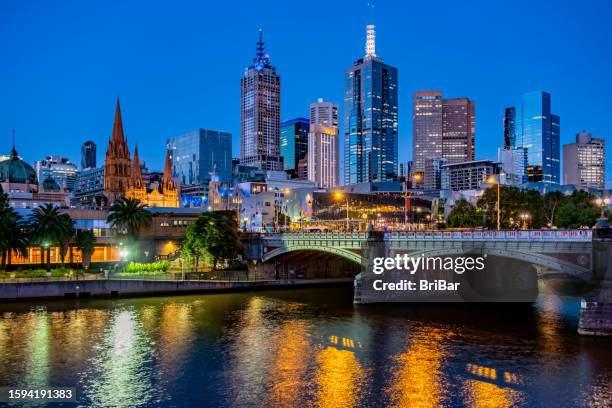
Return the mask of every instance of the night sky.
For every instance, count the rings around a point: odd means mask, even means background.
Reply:
[[[88,138],[98,143],[98,163],[102,162],[111,131],[116,95],[121,97],[125,130],[132,150],[137,141],[141,156],[152,170],[162,169],[165,139],[199,127],[229,131],[233,134],[234,156],[239,156],[239,85],[241,75],[254,56],[258,28],[263,28],[266,50],[282,78],[282,120],[308,115],[308,105],[319,97],[339,103],[343,114],[343,73],[364,54],[365,24],[376,24],[378,56],[399,69],[399,154],[401,162],[411,159],[411,100],[414,90],[441,89],[447,97],[469,97],[476,102],[476,159],[496,159],[497,147],[503,144],[502,120],[504,107],[519,103],[522,92],[542,89],[552,93],[552,112],[561,116],[561,144],[571,142],[582,128],[607,141],[607,187],[612,186],[612,52],[612,3],[605,1],[566,2],[558,1],[469,2],[355,1],[311,1],[305,2],[269,1],[118,2],[68,2],[0,0],[0,152],[7,154],[11,146],[11,130],[16,129],[16,148],[29,163],[51,154],[61,154],[80,164],[80,144]]]

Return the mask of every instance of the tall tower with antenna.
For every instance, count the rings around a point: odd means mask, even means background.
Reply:
[[[260,28],[255,57],[252,64],[247,68],[241,80],[241,99],[240,110],[241,114],[240,141],[240,162],[245,165],[257,167],[264,170],[283,170],[283,162],[280,153],[280,77],[277,73],[275,67],[270,64],[270,57],[264,51],[263,32]]]

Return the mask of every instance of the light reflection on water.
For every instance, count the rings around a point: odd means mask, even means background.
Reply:
[[[290,292],[268,292],[161,298],[50,302],[44,308],[29,304],[7,304],[0,306],[0,385],[76,386],[80,406],[118,407],[161,406],[259,406],[340,407],[363,406],[422,407],[455,406],[485,407],[540,406],[609,406],[612,396],[612,353],[610,340],[583,338],[576,335],[577,300],[542,296],[536,306],[454,305],[352,306],[350,289],[315,289]]]

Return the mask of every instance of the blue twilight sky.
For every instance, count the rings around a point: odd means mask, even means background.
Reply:
[[[519,0],[509,2],[483,1],[396,1],[374,0],[288,2],[284,1],[142,1],[50,1],[0,0],[0,152],[10,150],[11,129],[15,127],[18,151],[30,163],[49,154],[61,154],[80,164],[80,144],[88,138],[98,143],[98,163],[102,161],[111,132],[116,94],[121,97],[125,130],[132,151],[136,141],[150,169],[162,169],[166,138],[200,127],[231,131],[233,135],[234,157],[239,155],[239,80],[254,55],[258,27],[263,28],[267,51],[282,78],[282,119],[308,115],[308,105],[319,97],[340,103],[342,113],[343,72],[364,54],[365,24],[377,25],[377,53],[388,63],[399,68],[399,155],[401,162],[411,159],[411,95],[418,89],[441,89],[447,97],[467,96],[476,101],[476,158],[496,158],[496,148],[503,143],[502,120],[504,107],[518,103],[523,92],[544,88],[552,94],[553,112],[561,116],[561,144],[572,141],[576,132],[585,129],[607,140],[607,186],[612,186],[612,51],[612,3],[605,0],[580,2]]]

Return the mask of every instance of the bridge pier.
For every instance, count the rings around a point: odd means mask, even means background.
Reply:
[[[580,317],[578,331],[580,335],[603,336],[612,336],[612,228],[608,228],[595,229],[593,239],[593,278],[598,287],[581,300]]]

